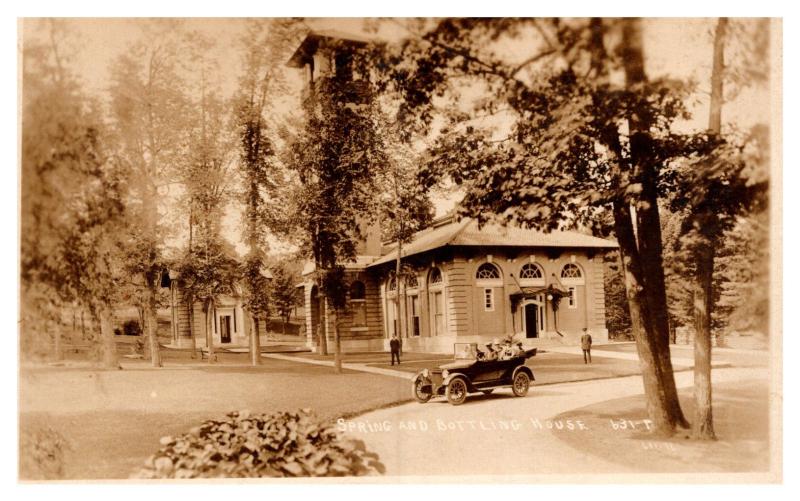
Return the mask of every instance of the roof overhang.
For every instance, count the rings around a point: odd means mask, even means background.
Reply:
[[[373,41],[365,37],[348,33],[331,30],[317,30],[308,33],[294,53],[287,62],[287,66],[297,68],[302,68],[319,48],[321,44],[336,41],[352,45],[365,45]]]

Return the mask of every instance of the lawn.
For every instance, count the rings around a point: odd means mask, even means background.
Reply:
[[[714,423],[718,441],[700,442],[687,440],[686,433],[670,439],[655,438],[647,433],[644,396],[631,397],[611,400],[567,412],[555,417],[553,421],[581,420],[589,430],[578,433],[555,433],[559,438],[583,453],[600,457],[636,469],[646,461],[648,472],[665,473],[694,473],[698,464],[704,465],[704,471],[731,472],[746,472],[769,471],[770,452],[769,447],[769,385],[766,379],[732,383],[714,384]],[[679,391],[682,409],[690,419],[694,412],[694,403],[691,387]]]
[[[147,368],[145,363],[129,365],[127,370],[109,371],[59,367],[23,367],[20,372],[20,427],[22,431],[47,426],[61,434],[69,444],[64,475],[67,479],[103,479],[126,478],[151,454],[158,449],[160,437],[184,432],[206,419],[220,417],[231,410],[246,409],[259,413],[311,407],[322,420],[350,415],[408,400],[410,395],[407,381],[398,378],[348,371],[336,376],[330,368],[269,359],[257,368],[219,364],[204,366],[174,366],[157,370]]]

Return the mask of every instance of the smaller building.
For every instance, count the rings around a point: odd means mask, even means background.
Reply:
[[[179,276],[170,271],[170,277],[163,285],[169,286],[172,337],[174,346],[182,348],[195,347],[206,347],[209,333],[214,347],[240,347],[249,346],[249,335],[258,323],[259,336],[267,335],[267,322],[265,318],[255,319],[243,307],[241,292],[234,284],[229,293],[218,295],[210,306],[204,301],[196,300],[189,304]]]

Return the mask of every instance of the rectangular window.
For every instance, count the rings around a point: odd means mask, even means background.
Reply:
[[[494,292],[492,288],[484,288],[485,311],[494,311]]]
[[[366,300],[351,300],[351,305],[353,317],[352,327],[367,327],[366,308]]]
[[[412,332],[413,336],[420,336],[420,328],[419,305],[419,297],[415,295],[413,296],[409,296],[409,309],[412,321]]]
[[[571,310],[577,308],[577,296],[576,287],[569,287],[568,306]]]

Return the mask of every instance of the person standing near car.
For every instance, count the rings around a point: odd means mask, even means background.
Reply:
[[[592,338],[590,334],[588,334],[587,328],[583,328],[583,334],[581,337],[581,347],[583,352],[584,362],[586,364],[591,364],[591,352]]]
[[[400,341],[395,333],[390,340],[391,361],[391,365],[394,365],[395,359],[396,358],[398,366],[400,363]]]

